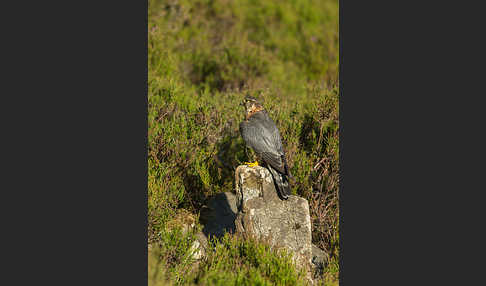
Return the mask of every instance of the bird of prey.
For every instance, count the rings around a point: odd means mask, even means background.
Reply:
[[[247,146],[252,148],[257,156],[257,161],[253,163],[246,163],[250,166],[258,166],[258,160],[263,160],[272,175],[277,190],[281,198],[286,200],[291,193],[289,182],[289,177],[292,178],[288,166],[283,148],[279,131],[275,123],[269,116],[267,112],[259,102],[254,97],[246,96],[244,102],[241,104],[245,106],[245,118],[240,124],[240,132]]]

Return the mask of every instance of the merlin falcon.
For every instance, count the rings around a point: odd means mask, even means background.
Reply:
[[[277,190],[281,198],[286,200],[291,193],[289,181],[289,177],[292,178],[288,166],[283,148],[279,131],[275,123],[269,116],[267,112],[259,102],[254,97],[246,96],[243,104],[245,107],[245,120],[240,123],[240,133],[247,146],[254,150],[257,156],[257,161],[253,163],[246,163],[250,166],[258,166],[258,160],[262,160],[272,175]]]

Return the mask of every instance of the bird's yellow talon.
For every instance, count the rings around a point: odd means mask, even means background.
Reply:
[[[252,167],[259,166],[259,165],[257,161],[256,161],[252,163],[248,162],[243,163],[247,165],[250,167]]]

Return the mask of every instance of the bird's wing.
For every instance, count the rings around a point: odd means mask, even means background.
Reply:
[[[285,165],[284,161],[281,156],[278,155],[274,153],[264,152],[261,155],[264,161],[278,171],[283,174],[286,174]]]
[[[255,152],[261,156],[265,162],[280,172],[286,175],[285,166],[285,162],[282,156],[284,155],[281,144],[278,129],[272,121],[269,129],[268,124],[261,124],[259,121],[251,120],[249,121],[243,121],[240,125],[240,131],[243,138],[248,146],[255,150]]]
[[[283,148],[279,131],[274,121],[270,118],[266,112],[262,113],[265,118],[264,131],[265,134],[264,139],[267,145],[272,146],[272,152],[264,152],[261,156],[269,163],[277,170],[283,174],[287,174],[286,166],[285,154]]]

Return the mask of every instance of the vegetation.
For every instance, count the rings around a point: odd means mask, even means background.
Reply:
[[[244,241],[237,237],[227,236],[221,241],[211,241],[213,252],[196,267],[189,257],[190,246],[194,237],[193,233],[183,233],[178,227],[172,227],[175,213],[187,212],[194,216],[196,225],[200,227],[197,217],[202,206],[207,198],[219,192],[233,191],[234,168],[248,159],[244,151],[244,143],[238,131],[239,123],[243,118],[243,109],[239,104],[247,93],[262,99],[265,107],[279,128],[291,170],[296,179],[292,192],[309,200],[312,221],[313,243],[326,251],[330,257],[323,282],[336,284],[339,271],[339,207],[338,203],[339,171],[338,69],[339,65],[338,16],[338,0],[285,0],[280,1],[234,0],[149,0],[148,49],[148,234],[152,248],[149,263],[149,281],[152,285],[179,284],[218,285],[297,285],[303,281],[300,273],[291,266],[285,254],[271,252],[264,242]]]
[[[163,246],[150,251],[149,262],[149,285],[177,284],[182,285],[249,285],[306,285],[305,274],[302,270],[298,271],[293,264],[290,255],[283,250],[277,251],[271,250],[267,244],[249,239],[245,239],[227,234],[220,240],[211,240],[209,246],[208,257],[202,265],[196,266],[191,262],[189,245],[186,243],[191,241],[191,234],[183,234],[178,230],[171,233],[165,233],[162,237]]]

